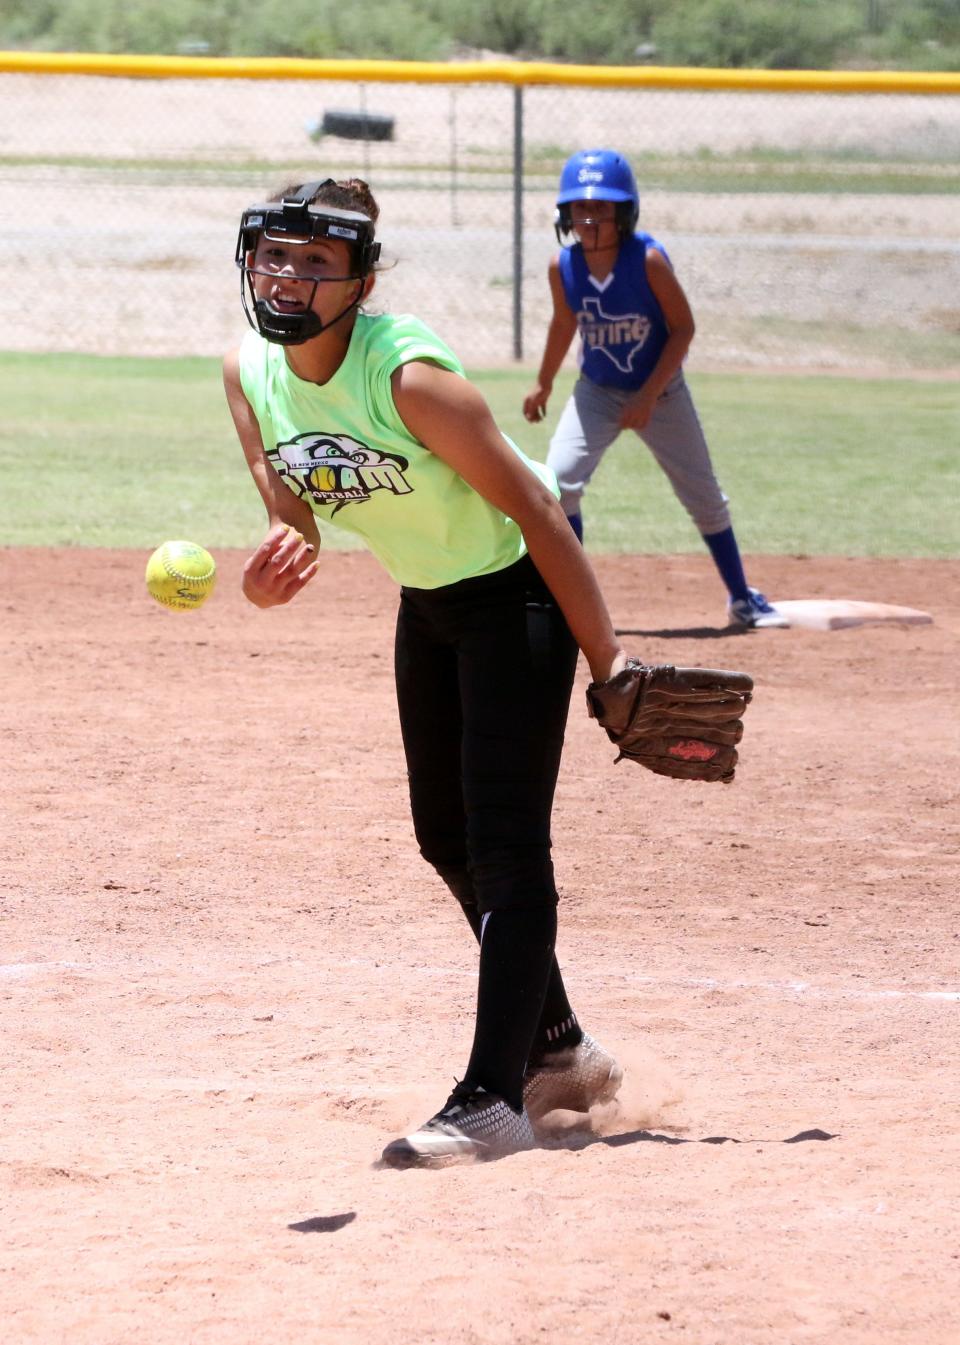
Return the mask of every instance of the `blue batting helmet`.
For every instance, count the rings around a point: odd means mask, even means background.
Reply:
[[[592,149],[578,152],[569,158],[562,169],[557,200],[558,225],[569,226],[569,204],[575,201],[590,200],[607,200],[617,204],[616,219],[622,235],[629,235],[634,231],[639,217],[639,193],[633,173],[627,160],[618,152],[607,149]],[[564,227],[563,232],[568,233],[568,227]]]
[[[579,151],[570,157],[564,166],[561,174],[557,205],[565,204],[576,200],[608,200],[616,202],[631,201],[639,205],[639,195],[634,175],[626,159],[615,151],[604,149]]]

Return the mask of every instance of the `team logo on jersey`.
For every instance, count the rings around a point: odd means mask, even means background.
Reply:
[[[347,435],[309,431],[267,450],[267,456],[287,486],[298,496],[319,504],[334,506],[333,514],[349,504],[367,501],[375,490],[387,490],[396,495],[406,495],[413,490],[404,477],[409,461],[400,455],[380,452]]]
[[[603,310],[600,299],[586,297],[577,316],[578,328],[585,350],[597,350],[611,360],[618,370],[624,373],[633,373],[633,364],[646,342],[651,332],[651,322],[647,316],[636,313],[610,315]]]

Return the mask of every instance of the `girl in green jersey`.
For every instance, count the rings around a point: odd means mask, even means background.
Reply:
[[[474,1046],[462,1078],[440,1111],[418,1129],[386,1146],[382,1161],[394,1165],[501,1155],[535,1145],[534,1123],[557,1107],[582,1111],[615,1095],[622,1075],[617,1063],[577,1024],[554,954],[557,894],[551,858],[550,817],[578,648],[597,682],[617,673],[626,662],[591,567],[560,509],[555,477],[504,437],[452,351],[414,317],[371,316],[360,307],[375,285],[377,205],[364,182],[325,180],[290,188],[243,214],[236,255],[250,331],[224,362],[225,389],[240,441],[269,518],[267,535],[243,568],[243,593],[257,608],[289,603],[318,570],[318,516],[359,534],[400,585],[395,651],[396,682],[415,833],[422,853],[455,895],[481,946]]]

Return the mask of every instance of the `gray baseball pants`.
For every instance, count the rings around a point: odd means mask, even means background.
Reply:
[[[728,500],[717,481],[703,431],[688,387],[682,373],[677,373],[659,398],[647,427],[637,432],[671,482],[675,494],[702,535],[709,536],[731,527]],[[576,383],[552,437],[547,462],[556,473],[561,491],[561,503],[567,515],[579,513],[581,498],[605,452],[622,431],[618,419],[631,391],[600,386],[581,376]]]

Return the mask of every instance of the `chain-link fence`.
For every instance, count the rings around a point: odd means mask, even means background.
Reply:
[[[382,206],[379,230],[388,267],[379,277],[373,307],[417,311],[474,367],[538,361],[550,308],[545,269],[556,244],[551,227],[557,176],[568,153],[597,144],[615,146],[632,160],[641,188],[641,226],[665,242],[699,323],[690,366],[960,371],[960,83],[948,93],[806,92],[474,82],[436,82],[435,70],[429,82],[319,79],[130,78],[54,73],[0,74],[0,191],[9,282],[2,291],[2,342],[7,350],[219,355],[244,330],[233,252],[241,209],[274,188],[328,173],[366,176]]]

